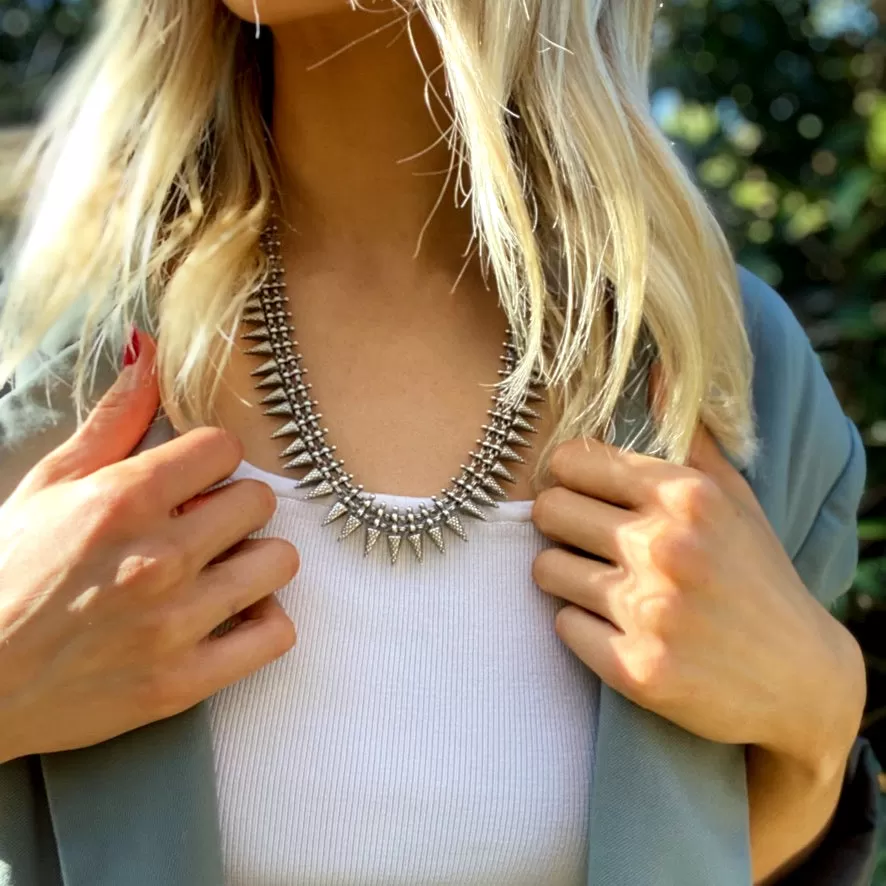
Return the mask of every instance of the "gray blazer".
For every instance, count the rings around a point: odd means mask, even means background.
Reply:
[[[221,886],[223,880],[216,811],[211,737],[204,703],[182,714],[86,749],[19,759],[0,767],[0,886]],[[643,709],[603,685],[597,709],[595,773],[591,800],[587,882],[596,886],[747,886],[751,879],[744,749],[703,740]],[[755,356],[754,401],[762,449],[748,480],[810,592],[827,605],[849,587],[857,559],[855,514],[864,481],[864,455],[857,431],[845,417],[803,331],[781,299],[758,278],[741,271],[747,324]],[[71,432],[74,423],[66,381],[77,349],[76,332],[60,329],[46,347],[52,361],[35,360],[20,369],[14,390],[0,400],[0,501],[14,487],[27,469]],[[818,853],[790,882],[862,886],[870,882],[876,795],[876,764],[864,742],[858,743],[847,778],[840,814]],[[619,425],[621,439],[627,439],[644,415],[645,403],[627,403]],[[117,369],[108,361],[97,384],[97,394],[111,381]],[[152,431],[157,440],[169,434],[160,422]]]

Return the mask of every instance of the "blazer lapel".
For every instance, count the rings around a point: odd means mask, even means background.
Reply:
[[[210,727],[205,705],[201,704],[175,717],[149,725],[96,746],[41,757],[41,763],[64,886],[219,886],[223,881]]]
[[[748,886],[752,879],[744,748],[715,743],[697,737],[624,698],[606,685],[601,686],[596,727],[594,774],[591,794],[587,886],[657,886],[664,883],[685,886]],[[646,448],[647,416],[646,373],[641,366],[635,383],[625,398],[616,425],[616,440],[642,450]]]
[[[713,743],[697,737],[639,707],[604,685],[601,690],[590,816],[587,886],[656,886],[663,883],[684,886],[747,886],[751,881],[750,847],[744,754],[743,747]]]

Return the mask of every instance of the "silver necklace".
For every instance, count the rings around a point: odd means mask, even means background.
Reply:
[[[250,374],[260,379],[255,386],[262,395],[264,414],[282,419],[282,425],[270,436],[287,442],[281,453],[284,470],[310,469],[295,485],[306,490],[306,499],[335,498],[322,525],[342,521],[339,540],[352,536],[362,527],[364,557],[384,536],[392,565],[398,561],[404,539],[420,563],[427,549],[426,537],[441,554],[446,552],[445,528],[467,542],[462,516],[485,520],[485,509],[498,507],[497,501],[508,497],[501,482],[516,482],[506,463],[524,461],[514,448],[531,446],[525,435],[536,431],[532,422],[542,417],[528,402],[542,400],[540,379],[535,375],[517,405],[508,406],[498,394],[494,395],[489,424],[482,426],[485,434],[458,477],[451,478],[451,485],[418,506],[402,509],[381,504],[344,470],[343,461],[335,457],[336,447],[327,443],[328,429],[319,425],[322,414],[316,411],[317,401],[311,399],[302,356],[298,353],[287,305],[278,227],[273,220],[262,234],[261,242],[268,258],[268,273],[258,292],[248,300],[242,319],[251,326],[241,337],[252,343],[244,353],[267,359]],[[516,363],[516,349],[509,329],[499,374],[509,376]]]

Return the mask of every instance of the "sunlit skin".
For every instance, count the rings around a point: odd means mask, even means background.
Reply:
[[[0,631],[26,622],[27,631],[0,645],[0,758],[92,743],[184,708],[286,651],[295,640],[294,628],[271,594],[298,570],[297,552],[279,539],[247,542],[222,563],[214,558],[269,520],[275,502],[264,484],[246,481],[195,499],[196,494],[229,474],[243,456],[264,470],[277,471],[279,448],[269,435],[274,426],[253,405],[251,359],[237,353],[226,369],[215,429],[203,429],[134,458],[125,458],[151,419],[159,397],[150,367],[155,344],[145,337],[130,389],[112,391],[81,432],[41,462],[2,508],[0,579],[10,593],[0,614]],[[279,151],[285,219],[283,247],[294,324],[331,439],[359,481],[372,491],[423,496],[436,493],[471,449],[483,420],[490,390],[477,382],[494,382],[505,322],[495,291],[464,253],[471,237],[471,213],[448,192],[425,230],[443,185],[450,156],[425,105],[422,73],[395,7],[363,3],[373,11],[354,11],[345,0],[258,0],[259,15],[275,38],[274,140]],[[860,720],[865,689],[863,664],[856,641],[808,594],[750,489],[700,426],[688,466],[677,466],[592,441],[573,440],[554,451],[551,487],[537,494],[528,478],[552,424],[547,408],[529,461],[521,470],[511,498],[535,499],[533,519],[540,532],[563,545],[541,553],[532,567],[540,591],[567,601],[552,628],[583,662],[616,690],[696,735],[747,746],[754,881],[765,883],[809,852],[834,813],[848,751]],[[441,56],[427,27],[416,18],[412,34],[424,68],[438,68]],[[208,643],[205,634],[226,615],[247,606],[247,629]],[[246,21],[254,21],[253,0],[228,0],[227,6]],[[46,552],[47,519],[54,545]],[[445,119],[443,92],[435,110]]]
[[[254,21],[257,8],[261,23],[273,26],[290,23],[311,17],[348,12],[352,10],[352,3],[348,0],[223,0],[226,6],[236,15],[248,21]],[[396,5],[390,0],[361,0],[360,6],[367,11],[389,11]]]

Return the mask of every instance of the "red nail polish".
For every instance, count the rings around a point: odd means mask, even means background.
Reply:
[[[124,351],[123,362],[124,367],[132,365],[137,361],[140,351],[140,340],[138,330],[133,326],[129,341]]]

